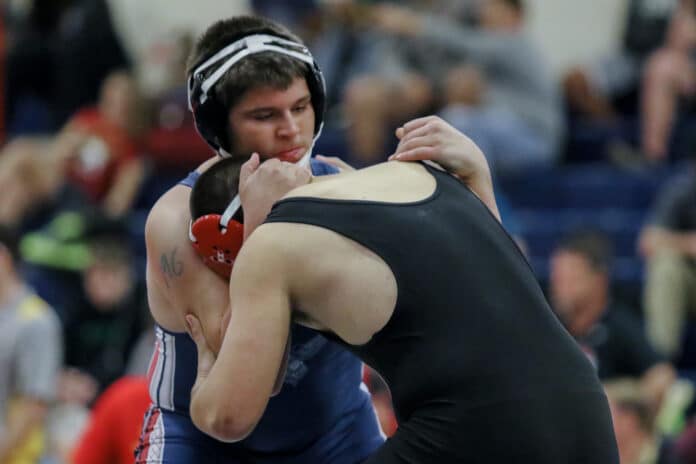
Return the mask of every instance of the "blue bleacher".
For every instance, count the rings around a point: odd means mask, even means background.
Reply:
[[[597,228],[607,233],[614,243],[616,258],[613,274],[614,280],[629,284],[641,284],[643,272],[643,264],[636,251],[638,232],[645,221],[659,186],[680,167],[647,169],[628,171],[603,163],[593,163],[582,165],[571,165],[500,179],[498,183],[514,211],[519,232],[528,245],[530,260],[541,281],[546,281],[548,277],[548,257],[559,240],[570,231],[580,228]]]

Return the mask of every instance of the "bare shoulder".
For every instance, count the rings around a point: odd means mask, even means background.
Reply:
[[[175,186],[160,197],[150,211],[146,223],[145,230],[146,240],[153,239],[165,239],[172,238],[175,233],[186,227],[187,222],[190,218],[188,207],[188,202],[190,194],[190,189],[183,186]]]
[[[191,245],[188,235],[190,216],[188,209],[188,201],[190,190],[186,187],[178,186],[171,189],[161,197],[153,207],[148,216],[145,233],[147,254],[147,283],[151,309],[156,320],[171,330],[185,330],[183,317],[188,311],[200,316],[207,307],[213,306],[222,310],[227,306],[227,284],[204,265]]]
[[[433,189],[435,181],[422,165],[418,163],[396,161],[378,164],[362,169],[330,176],[314,177],[312,183],[293,189],[284,198],[299,197],[310,197],[334,199],[366,200],[370,199],[392,201],[410,201],[422,194],[418,186],[422,186],[424,192]]]

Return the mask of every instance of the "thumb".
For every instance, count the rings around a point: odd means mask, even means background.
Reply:
[[[395,134],[398,139],[400,140],[404,137],[405,133],[405,128],[402,126],[395,130]]]
[[[202,329],[199,319],[194,315],[188,313],[185,317],[187,323],[189,336],[193,339],[197,346],[205,346],[207,345]]]
[[[240,183],[243,182],[257,170],[260,164],[260,158],[258,153],[254,152],[248,160],[241,166],[240,173]]]

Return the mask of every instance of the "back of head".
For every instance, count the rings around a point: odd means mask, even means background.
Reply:
[[[234,147],[233,135],[228,128],[228,112],[249,90],[261,87],[268,87],[283,90],[289,87],[296,78],[306,78],[316,116],[315,135],[319,132],[323,118],[325,92],[323,78],[319,69],[301,39],[279,24],[259,16],[237,16],[219,21],[210,26],[197,41],[187,62],[187,72],[189,84],[189,101],[200,135],[219,153],[230,157]],[[220,70],[225,71],[216,79],[215,73]],[[282,40],[273,42],[272,37]]]
[[[194,221],[203,216],[210,214],[222,214],[237,194],[238,190],[241,166],[246,160],[237,158],[227,158],[219,161],[202,173],[194,185],[190,196],[189,205],[191,217]],[[235,218],[241,221],[241,208]]]
[[[189,201],[190,212],[192,220],[189,230],[189,237],[196,252],[200,257],[205,265],[224,279],[229,279],[235,259],[243,243],[244,232],[243,225],[243,217],[241,207],[235,212],[235,208],[239,206],[238,202],[233,201],[237,195],[241,168],[245,160],[232,157],[223,159],[214,164],[198,178],[192,190]]]

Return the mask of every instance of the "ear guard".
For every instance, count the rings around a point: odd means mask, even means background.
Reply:
[[[218,214],[206,214],[190,222],[189,229],[189,237],[196,252],[203,260],[204,264],[223,278],[229,279],[236,258],[242,246],[244,237],[244,224],[232,218],[241,205],[238,194],[230,204],[222,215]]]
[[[229,279],[234,262],[241,248],[244,236],[243,215],[238,191],[240,169],[245,160],[228,158],[220,160],[201,173],[194,184],[189,199],[189,209],[191,217],[188,233],[193,248],[202,259],[205,265],[225,279]]]

